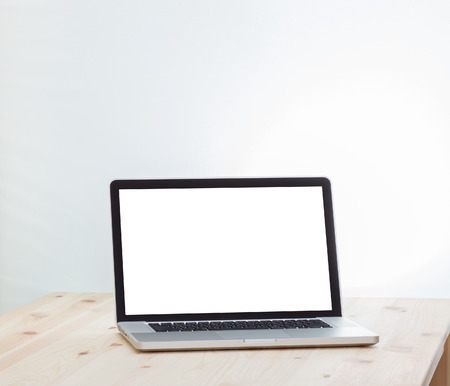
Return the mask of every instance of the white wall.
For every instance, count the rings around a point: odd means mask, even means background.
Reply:
[[[448,277],[450,270],[450,44],[450,3],[446,1],[322,1],[314,2],[279,0],[200,1],[105,1],[0,0],[0,312],[5,312],[52,291],[112,291],[112,253],[110,231],[108,184],[114,178],[241,176],[328,176],[333,182],[339,257],[344,295],[450,297]]]

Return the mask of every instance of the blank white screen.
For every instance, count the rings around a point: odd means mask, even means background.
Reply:
[[[331,300],[322,191],[321,187],[265,187],[259,188],[129,189],[120,190],[121,225],[123,256],[125,311],[127,315],[148,314],[238,312],[331,310]]]

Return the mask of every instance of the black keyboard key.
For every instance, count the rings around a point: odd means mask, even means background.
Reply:
[[[157,332],[166,332],[167,330],[167,324],[160,325],[162,324],[158,323],[149,323],[150,327],[151,327]]]

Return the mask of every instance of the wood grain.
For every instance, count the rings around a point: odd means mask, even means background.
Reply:
[[[447,339],[450,325],[450,299],[344,299],[345,315],[380,334],[380,343],[372,347],[350,348],[239,350],[145,353],[134,350],[120,335],[115,327],[113,298],[111,294],[87,293],[54,293],[0,317],[0,384],[127,385],[139,384],[164,385],[425,385],[449,385],[448,343]]]

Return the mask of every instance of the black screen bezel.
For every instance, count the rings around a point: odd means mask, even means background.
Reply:
[[[225,320],[267,319],[290,318],[303,318],[323,316],[342,316],[339,282],[333,212],[330,181],[324,177],[291,177],[287,178],[226,178],[204,179],[162,179],[140,180],[115,180],[110,183],[112,226],[116,309],[117,322],[128,321],[156,321]],[[307,186],[322,187],[324,208],[330,283],[330,289],[332,306],[332,310],[314,311],[284,311],[262,312],[216,313],[172,314],[151,314],[125,315],[125,303],[123,270],[119,192],[122,189],[170,189],[211,188],[256,187],[286,187],[288,186]]]

